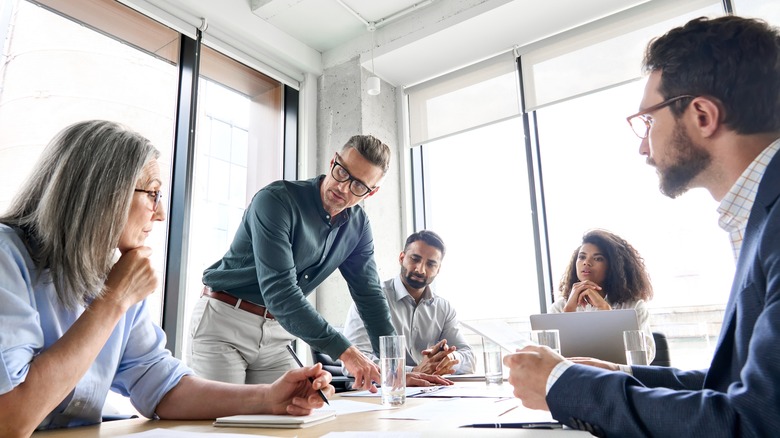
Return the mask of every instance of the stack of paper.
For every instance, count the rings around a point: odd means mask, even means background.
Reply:
[[[311,426],[335,419],[336,417],[336,412],[332,410],[318,410],[309,415],[303,416],[281,415],[239,415],[217,418],[213,425],[217,426],[244,427],[286,428],[302,428]]]

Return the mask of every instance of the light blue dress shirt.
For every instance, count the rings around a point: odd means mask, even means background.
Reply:
[[[99,355],[71,393],[39,424],[39,429],[79,426],[101,422],[102,409],[109,389],[129,397],[135,408],[145,416],[153,418],[156,407],[166,393],[176,385],[182,377],[193,373],[165,349],[165,335],[159,327],[152,322],[147,310],[146,302],[142,301],[130,308],[120,320]],[[65,333],[84,311],[83,307],[73,310],[66,309],[59,300],[47,271],[39,271],[35,266],[23,242],[13,229],[0,224],[0,324],[0,394],[8,393],[25,380],[32,362],[36,356],[52,346]]]

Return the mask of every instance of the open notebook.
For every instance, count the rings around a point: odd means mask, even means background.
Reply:
[[[217,418],[213,424],[216,426],[272,428],[304,428],[332,420],[336,418],[336,411],[330,410],[316,410],[312,414],[304,416],[280,415],[239,415]]]

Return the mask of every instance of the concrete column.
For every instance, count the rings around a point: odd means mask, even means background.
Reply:
[[[381,282],[399,273],[398,257],[403,241],[401,215],[400,157],[402,145],[398,138],[397,102],[395,88],[382,80],[380,95],[371,96],[366,93],[366,79],[372,74],[360,66],[358,57],[339,65],[326,69],[319,79],[318,90],[317,133],[317,174],[329,171],[328,164],[334,153],[340,149],[353,134],[371,134],[390,146],[392,153],[390,169],[376,194],[361,203],[370,218],[374,237],[376,261]],[[346,282],[337,271],[317,289],[316,304],[319,311],[333,326],[342,326],[352,302]]]

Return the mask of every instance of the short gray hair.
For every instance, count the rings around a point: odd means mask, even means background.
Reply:
[[[370,135],[353,135],[342,148],[342,152],[348,148],[352,148],[359,152],[364,158],[381,169],[383,177],[389,168],[390,162],[390,148],[380,140]]]
[[[74,308],[101,294],[122,232],[126,223],[136,182],[146,164],[160,154],[145,137],[114,122],[95,120],[76,123],[66,128],[56,135],[43,152],[32,173],[0,221],[21,231],[37,267],[41,270],[48,269],[60,300],[69,308]]]

